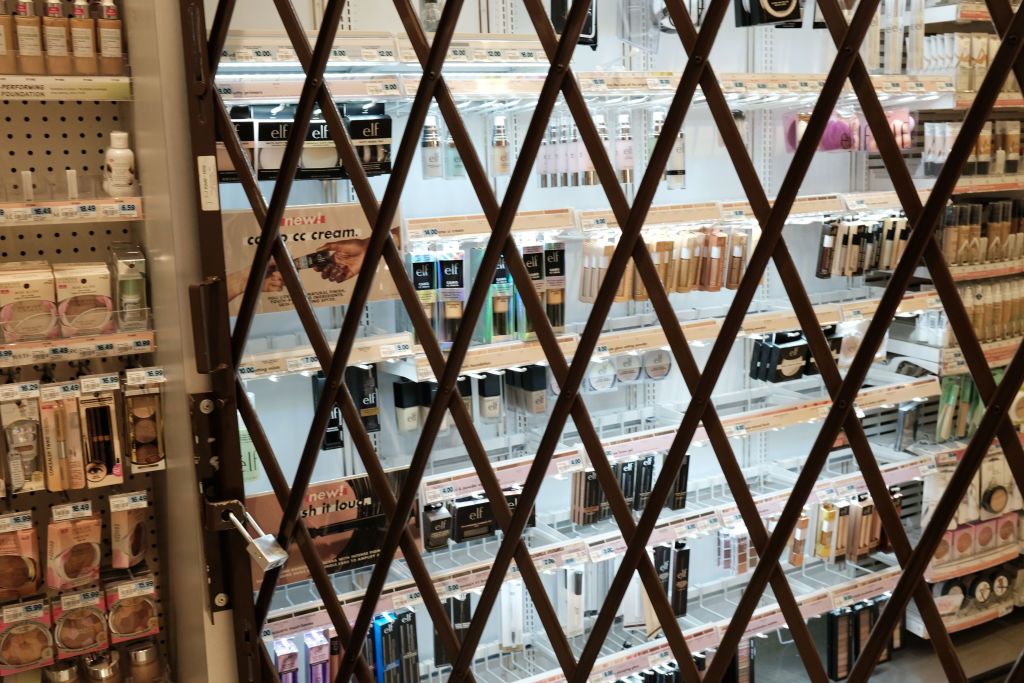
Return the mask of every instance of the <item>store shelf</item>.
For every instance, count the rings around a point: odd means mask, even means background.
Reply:
[[[1024,274],[1024,258],[1001,262],[950,266],[949,269],[954,281],[961,282],[981,280]],[[915,277],[926,279],[931,279],[930,273],[926,267],[920,267],[915,272]]]
[[[140,220],[143,216],[143,201],[141,197],[127,199],[115,198],[106,198],[91,200],[20,203],[8,203],[0,202],[0,227],[11,225],[30,225],[49,224],[56,225],[86,223],[104,223]]]
[[[625,549],[625,541],[617,530],[580,539],[549,543],[529,548],[538,571],[547,572],[588,563],[598,563],[621,556]],[[733,508],[706,507],[669,513],[659,521],[650,538],[649,546],[714,533],[722,526],[732,524]],[[895,582],[896,568],[887,568],[878,573],[803,596],[800,602],[807,617],[889,590]],[[271,611],[265,635],[282,637],[329,625],[329,619],[314,595],[310,593],[308,601],[289,599],[294,605]],[[435,586],[441,598],[464,594],[482,587],[492,566],[491,561],[476,559],[468,563],[432,573]],[[387,584],[377,605],[378,610],[387,611],[422,602],[420,590],[410,578]],[[811,499],[864,492],[866,486],[858,473],[819,481]],[[931,462],[928,458],[916,458],[881,467],[886,482],[908,481],[922,475]],[[754,498],[759,510],[763,515],[779,510],[789,497],[789,490],[782,490]],[[761,609],[748,628],[752,633],[768,632],[783,625],[770,609]],[[353,619],[362,598],[362,590],[354,590],[338,596],[347,614]],[[709,585],[692,588],[694,594],[712,592],[724,583],[716,578]],[[737,577],[728,577],[725,583],[730,583]],[[513,564],[509,573],[518,573]],[[479,557],[480,549],[478,545],[475,557]]]
[[[116,357],[150,353],[156,349],[155,334],[151,331],[139,331],[32,342],[0,344],[0,368],[7,368],[39,363],[50,363],[75,360]]]
[[[831,402],[828,398],[806,401],[735,414],[722,418],[723,427],[730,437],[737,438],[757,433],[770,431],[821,419],[829,410]],[[647,453],[668,450],[677,432],[677,427],[665,427],[607,439],[602,441],[606,456],[613,462]],[[933,378],[862,390],[856,402],[858,409],[865,410],[917,399],[938,397],[939,383]],[[424,478],[421,492],[425,503],[431,503],[453,499],[483,491],[476,469],[468,469]],[[587,456],[582,446],[556,452],[548,466],[547,477],[564,477],[587,467]],[[503,487],[523,483],[533,462],[532,455],[494,463],[495,474]],[[707,442],[706,432],[700,426],[694,437],[694,442]]]
[[[930,564],[924,575],[925,581],[932,583],[936,583],[963,576],[994,567],[1017,558],[1020,554],[1020,547],[1016,542],[1003,547],[994,549],[986,553],[972,556],[963,560],[957,561],[936,567]]]
[[[940,348],[915,342],[890,338],[887,343],[887,351],[891,354],[901,355],[920,360],[930,364],[938,374],[945,376],[964,374],[968,372],[967,364],[960,347]],[[1008,365],[1021,342],[1020,337],[981,344],[987,364],[993,368]]]
[[[813,102],[825,79],[826,74],[722,74],[719,81],[729,100],[742,99],[742,106],[791,106],[795,103],[786,96],[802,96]],[[275,102],[298,99],[305,78],[303,74],[289,69],[273,70],[265,67],[249,73],[226,72],[217,79],[217,86],[225,100],[234,103]],[[525,71],[510,79],[506,73],[489,75],[476,61],[473,70],[485,73],[446,73],[445,81],[454,97],[465,100],[481,100],[535,97],[539,95],[546,75],[543,70]],[[581,72],[576,74],[581,89],[587,97],[609,97],[638,96],[646,100],[661,93],[671,98],[679,82],[679,74],[670,72]],[[336,97],[412,98],[419,84],[422,75],[405,73],[396,65],[391,74],[383,66],[384,62],[374,62],[373,73],[352,71],[344,74],[329,72],[325,79]],[[872,76],[876,89],[883,94],[943,95],[955,92],[949,76]],[[502,62],[483,62],[497,67]]]
[[[467,353],[463,371],[480,373],[524,366],[545,361],[545,355],[538,341],[524,342],[504,342],[473,347]],[[664,330],[658,326],[609,332],[601,335],[594,353],[595,358],[660,348],[668,344]],[[789,308],[747,315],[740,333],[752,336],[800,328],[795,312]],[[842,321],[860,320],[870,316],[880,303],[880,298],[835,304],[824,304],[815,307],[815,313],[822,326]],[[430,363],[417,347],[412,347],[417,355],[386,362],[385,368],[389,373],[415,381],[427,381],[434,378]],[[680,327],[690,343],[701,343],[713,340],[718,336],[721,320],[715,318],[681,322]],[[941,303],[935,292],[919,292],[906,295],[897,312],[903,314],[913,314],[921,311],[941,308]],[[568,358],[572,356],[578,342],[578,336],[568,335],[559,338],[559,347]]]
[[[1010,614],[1014,609],[1014,604],[1011,593],[1010,599],[1000,601],[996,604],[984,610],[970,610],[966,614],[942,615],[943,623],[947,631],[951,634],[986,623]],[[915,605],[912,604],[908,606],[906,618],[906,626],[908,631],[924,639],[930,638]]]
[[[985,176],[961,177],[957,184],[955,194],[990,193],[1016,191],[1024,190],[1024,175],[1005,175],[1003,176]]]
[[[926,7],[924,11],[925,24],[929,26],[936,24],[955,23],[963,24],[968,23],[983,22],[987,23],[992,20],[985,4],[981,2],[965,2],[963,3]]]
[[[132,99],[132,85],[130,77],[74,76],[34,76],[0,75],[0,100],[63,100],[86,101],[127,101]]]
[[[271,378],[291,374],[316,372],[322,369],[312,347],[305,346],[286,350],[252,354],[243,357],[238,370],[240,377],[244,380]],[[349,366],[369,363],[377,363],[397,357],[410,355],[413,348],[411,333],[397,333],[356,339],[349,356],[348,362]]]

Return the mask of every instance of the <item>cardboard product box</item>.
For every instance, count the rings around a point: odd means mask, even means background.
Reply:
[[[6,263],[0,270],[0,326],[3,330],[3,342],[14,342],[54,338],[59,332],[57,307],[53,273],[49,265],[43,262]]]
[[[53,272],[60,323],[61,336],[66,337],[109,333],[115,330],[114,305],[112,295],[112,282],[109,268],[106,263],[96,262],[94,263],[54,264]]]

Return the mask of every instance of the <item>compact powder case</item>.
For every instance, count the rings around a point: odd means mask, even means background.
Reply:
[[[643,367],[645,375],[652,380],[661,380],[668,376],[672,366],[672,358],[670,353],[662,349],[647,350],[643,355]]]
[[[104,644],[107,640],[107,630],[106,621],[102,612],[94,607],[80,607],[62,614],[55,624],[54,631],[55,640],[59,648],[65,652],[74,653],[81,652]]]
[[[57,558],[56,567],[56,572],[63,582],[76,583],[88,578],[98,570],[102,553],[98,544],[84,542],[75,544],[66,550]]]
[[[1001,545],[1011,543],[1016,539],[1017,522],[1016,515],[1008,515],[999,520],[997,527],[998,529],[998,541]]]
[[[39,622],[29,621],[16,623],[0,633],[0,663],[9,667],[30,667],[52,658],[53,654],[52,640],[48,628]]]
[[[156,607],[150,599],[142,596],[137,596],[118,601],[112,606],[108,618],[111,633],[119,638],[124,639],[143,634],[151,630],[152,622],[156,617]]]
[[[35,562],[29,558],[11,555],[0,557],[0,591],[18,591],[35,583],[37,578],[37,568]]]
[[[990,583],[993,595],[995,599],[1001,599],[1007,595],[1013,583],[1013,580],[1009,572],[999,569],[992,573],[990,577]]]
[[[307,143],[303,148],[301,156],[300,167],[304,169],[314,169],[333,168],[338,166],[338,153],[333,143],[329,146],[315,146]]]
[[[624,383],[634,382],[640,379],[643,364],[639,355],[630,353],[614,357],[614,362],[616,370],[617,382]]]
[[[613,388],[616,382],[617,370],[615,364],[609,360],[598,360],[589,362],[586,377],[586,387],[593,391],[606,391]]]
[[[989,512],[995,514],[1000,514],[1005,510],[1010,498],[1008,490],[1004,486],[998,485],[992,487],[985,491],[982,498],[982,506]]]

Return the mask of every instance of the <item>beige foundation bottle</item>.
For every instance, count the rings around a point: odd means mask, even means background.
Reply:
[[[72,71],[69,20],[63,13],[63,3],[59,0],[47,0],[45,7],[45,15],[42,19],[43,31],[46,53],[46,62],[48,73],[52,75],[70,75]]]
[[[0,0],[0,74],[13,74],[17,72],[17,68],[15,52],[15,42],[14,38],[15,32],[14,23],[12,15],[8,12],[6,0]]]
[[[34,2],[30,0],[18,0],[15,4],[15,14],[14,19],[18,50],[18,60],[19,73],[27,75],[41,75],[46,73],[43,50],[41,17],[36,16]]]
[[[75,0],[73,7],[73,15],[70,22],[71,43],[75,73],[79,75],[97,75],[99,70],[96,43],[96,22],[90,15],[88,0]]]
[[[108,76],[120,76],[123,72],[123,56],[122,23],[117,7],[112,0],[103,0],[100,7],[100,18],[96,20],[99,46],[99,67],[100,74]]]

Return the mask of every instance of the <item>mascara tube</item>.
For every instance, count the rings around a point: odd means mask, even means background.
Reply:
[[[566,284],[565,261],[565,244],[560,242],[544,244],[544,268],[546,313],[555,332],[563,332],[565,328],[565,288]]]

